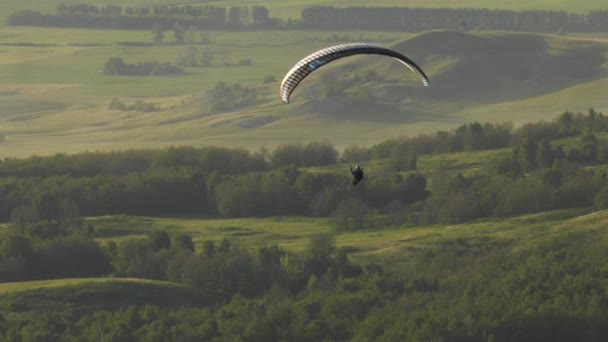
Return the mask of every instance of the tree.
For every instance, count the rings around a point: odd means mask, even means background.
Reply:
[[[11,222],[16,229],[19,235],[24,235],[27,227],[32,224],[38,221],[38,216],[36,210],[31,206],[27,205],[23,205],[14,209],[11,214]]]
[[[305,262],[306,266],[310,273],[320,276],[324,274],[331,265],[332,257],[336,249],[336,242],[334,236],[329,234],[317,234],[310,237],[309,242],[308,254]]]
[[[176,237],[174,242],[173,245],[178,248],[188,250],[194,252],[195,250],[195,246],[191,236],[184,234],[180,234],[180,235]]]
[[[596,209],[601,210],[608,209],[608,186],[605,186],[601,188],[601,189],[597,194],[594,199],[594,205]]]
[[[161,249],[167,249],[171,247],[171,241],[167,232],[165,231],[156,231],[148,235],[148,241],[153,251],[157,251]]]
[[[200,58],[200,65],[203,66],[208,67],[212,65],[213,63],[214,58],[213,54],[209,53],[201,53]]]
[[[29,239],[23,236],[12,235],[5,239],[1,245],[0,256],[5,258],[10,257],[14,257],[23,258],[27,260],[31,259],[32,253],[32,248]]]
[[[363,146],[355,145],[350,145],[345,148],[340,159],[341,162],[348,163],[348,162],[353,163],[359,163],[371,160],[371,152],[369,148]]]
[[[269,12],[267,8],[262,6],[252,6],[251,10],[251,14],[252,20],[253,25],[262,26],[266,25],[268,23],[269,19]]]
[[[203,255],[207,256],[208,258],[212,258],[218,250],[214,242],[215,241],[208,240],[203,242]]]
[[[582,146],[581,147],[581,157],[582,161],[587,162],[597,161],[596,160],[598,156],[599,147],[599,143],[597,139],[594,134],[586,134],[581,137]]]
[[[516,149],[516,153],[519,163],[526,172],[532,171],[536,166],[537,149],[537,145],[534,141],[529,138],[525,138],[523,142]]]
[[[348,231],[361,229],[366,227],[367,219],[370,209],[361,199],[355,198],[348,198],[339,203],[334,214],[334,225],[338,231]]]
[[[155,23],[152,28],[152,37],[154,44],[158,45],[162,44],[164,37],[164,31],[161,24]]]
[[[542,168],[547,168],[552,166],[553,160],[553,152],[549,143],[548,139],[542,139],[537,147],[536,159],[536,163]]]
[[[174,44],[179,45],[183,45],[185,42],[185,30],[179,23],[175,23],[173,27],[174,40]]]
[[[120,58],[116,57],[111,57],[113,58],[108,59],[104,65],[103,69],[103,73],[111,75],[121,75],[125,73],[127,69],[127,66],[124,61]]]

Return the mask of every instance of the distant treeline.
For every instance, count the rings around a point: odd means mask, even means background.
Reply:
[[[107,153],[88,153],[19,159],[6,158],[0,164],[0,220],[18,220],[20,213],[30,213],[46,222],[54,222],[75,211],[87,216],[114,214],[149,215],[174,215],[185,214],[227,217],[263,217],[281,215],[333,216],[344,223],[338,229],[360,229],[367,214],[394,214],[413,223],[460,222],[475,218],[491,216],[507,216],[550,209],[596,206],[600,208],[608,207],[608,200],[604,201],[600,196],[608,196],[605,174],[578,168],[578,164],[604,163],[608,161],[608,144],[596,138],[595,133],[608,131],[608,117],[591,109],[588,114],[565,113],[553,121],[528,124],[512,132],[509,124],[466,124],[450,132],[444,131],[431,135],[389,140],[370,147],[350,146],[341,156],[330,142],[282,145],[272,151],[262,150],[255,153],[242,149],[176,147],[163,150],[137,150]],[[513,147],[513,153],[488,163],[485,171],[478,177],[455,175],[436,180],[432,194],[427,187],[427,176],[417,172],[417,156],[425,154],[502,148]],[[346,164],[341,171],[308,171],[300,167],[336,165],[340,159],[344,163],[368,161],[372,159],[383,159],[387,161],[352,192]],[[551,141],[560,138],[579,136],[579,142],[573,145],[560,146]]]
[[[608,31],[608,11],[591,11],[586,14],[571,13],[563,11],[514,11],[482,9],[418,8],[396,7],[391,8],[373,7],[354,7],[340,8],[328,6],[315,6],[302,9],[299,26],[315,29],[356,29],[379,30],[398,30],[416,32],[435,29],[484,30],[498,30],[544,32],[555,32],[559,30],[589,32]]]
[[[103,7],[85,4],[67,5],[62,4],[57,7],[55,14],[45,14],[32,10],[19,11],[10,15],[7,20],[8,25],[100,28],[146,30],[152,29],[154,24],[158,24],[167,29],[171,28],[177,23],[185,27],[192,27],[202,29],[231,29],[247,27],[252,28],[268,28],[276,26],[279,21],[269,17],[269,12],[267,8],[262,6],[232,6],[228,8],[213,5],[193,6],[188,5],[180,6],[162,6],[133,8],[110,5]]]
[[[570,31],[575,32],[599,32],[608,30],[608,10],[592,11],[585,14],[573,13],[562,11],[515,11],[484,9],[419,8],[397,7],[351,7],[341,8],[329,6],[313,6],[304,8],[299,19],[283,22],[279,19],[270,17],[268,9],[263,6],[232,6],[228,8],[210,5],[197,6],[185,5],[173,5],[135,8],[110,5],[103,7],[85,4],[76,5],[59,5],[55,14],[43,14],[37,11],[29,10],[17,12],[10,15],[6,23],[11,25],[105,28],[120,29],[151,29],[154,24],[159,24],[168,29],[177,23],[185,27],[193,27],[201,29],[279,28],[320,29],[345,29],[394,30],[416,32],[434,29],[485,30],[500,30],[542,32]]]

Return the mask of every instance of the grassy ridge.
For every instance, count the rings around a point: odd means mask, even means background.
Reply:
[[[199,307],[213,305],[221,299],[220,295],[182,286],[174,283],[141,279],[119,278],[100,278],[98,279],[64,279],[0,284],[0,306],[3,312],[9,312],[13,315],[29,312],[43,313],[56,312],[70,313],[75,312],[83,313],[99,310],[113,310],[133,305],[156,305],[166,307],[198,306]]]

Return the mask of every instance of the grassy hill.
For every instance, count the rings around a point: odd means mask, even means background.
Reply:
[[[418,80],[413,74],[405,75],[405,70],[401,64],[377,57],[362,57],[353,62],[346,60],[340,67],[327,67],[322,75],[316,75],[315,81],[339,77],[346,74],[374,70],[380,80],[363,85],[358,82],[352,82],[352,87],[373,87],[380,103],[399,103],[406,112],[430,106],[428,113],[439,103],[468,106],[474,106],[492,103],[501,103],[541,96],[566,89],[581,83],[593,82],[606,76],[606,54],[608,46],[596,42],[533,34],[496,32],[472,33],[439,30],[424,33],[393,43],[392,47],[405,53],[424,68],[431,77],[431,87],[427,89],[420,87]],[[314,90],[309,90],[311,102],[316,102],[320,94]],[[318,87],[312,80],[306,80],[301,87],[306,88]]]
[[[170,44],[147,47],[125,46],[125,42],[150,41],[149,32],[27,28],[8,28],[2,39],[0,66],[0,121],[5,138],[0,156],[41,154],[181,145],[218,145],[256,149],[262,146],[270,148],[289,142],[330,138],[340,149],[352,143],[371,144],[389,137],[433,132],[473,120],[498,122],[509,120],[516,124],[554,117],[565,110],[585,110],[590,107],[605,111],[608,107],[604,89],[608,84],[606,73],[606,43],[600,39],[587,39],[516,33],[432,31],[413,36],[396,33],[376,32],[211,32],[212,43],[204,46],[176,47]],[[410,56],[426,70],[431,79],[432,87],[422,88],[415,76],[400,64],[387,58],[372,56],[354,57],[333,63],[307,78],[295,92],[289,105],[280,102],[277,87],[283,75],[298,59],[319,48],[344,41],[370,41],[392,46]],[[204,68],[186,68],[186,75],[167,77],[108,76],[98,72],[111,56],[119,56],[129,63],[151,60],[175,63],[177,56],[190,48],[199,48],[214,55],[216,66]],[[210,97],[204,95],[219,81],[256,88],[256,104],[227,112],[209,113]],[[138,100],[158,104],[162,111],[149,113],[109,110],[108,105],[115,96],[130,105]],[[339,82],[344,95],[338,98],[324,98],[324,90],[332,85],[331,79]],[[235,60],[246,57],[252,60],[252,66],[220,66],[223,55]],[[375,71],[375,78],[367,81],[357,80],[371,70]],[[265,76],[275,76],[275,82],[263,83]],[[27,41],[30,46],[13,46]]]
[[[3,312],[10,312],[14,314],[29,312],[45,313],[56,312],[82,313],[100,310],[112,310],[133,305],[156,305],[176,308],[186,306],[193,306],[200,307],[213,305],[221,299],[220,295],[214,294],[173,283],[141,279],[119,278],[92,278],[88,279],[64,279],[37,281],[9,283],[0,283],[0,306]]]

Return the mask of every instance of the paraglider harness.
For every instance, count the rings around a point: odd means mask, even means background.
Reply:
[[[350,169],[351,173],[352,174],[354,178],[353,182],[353,186],[357,185],[363,178],[364,177],[364,173],[362,168],[361,168],[358,164],[354,170],[351,165]]]

